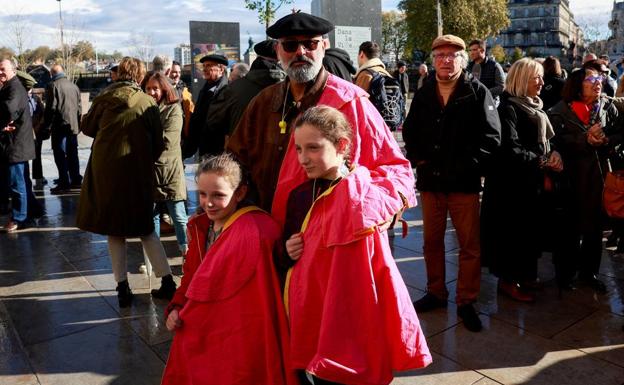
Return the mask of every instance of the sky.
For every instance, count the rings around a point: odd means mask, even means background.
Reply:
[[[173,48],[181,43],[188,43],[189,37],[188,21],[234,21],[240,23],[241,43],[241,53],[246,49],[249,35],[257,42],[265,39],[264,28],[258,20],[257,13],[246,9],[243,0],[64,0],[60,2],[53,0],[0,0],[0,25],[11,25],[18,18],[27,31],[36,31],[36,33],[26,33],[24,40],[26,48],[34,48],[40,45],[55,47],[60,46],[59,21],[59,4],[61,5],[66,42],[75,42],[79,40],[87,40],[93,43],[97,50],[112,53],[115,49],[125,54],[132,54],[132,49],[129,45],[132,36],[140,38],[150,36],[155,54],[173,55]],[[599,32],[603,38],[608,36],[608,22],[611,16],[612,0],[570,0],[570,6],[579,25]],[[277,18],[287,15],[293,7],[309,13],[311,0],[295,0],[292,4],[284,6],[278,11]],[[15,40],[10,33],[0,34],[0,46],[8,46],[15,49]],[[382,0],[383,11],[396,10],[399,0]]]

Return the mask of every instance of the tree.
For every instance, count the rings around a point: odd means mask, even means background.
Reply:
[[[82,40],[77,42],[72,48],[71,55],[76,61],[80,61],[87,60],[95,58],[95,51],[93,46],[91,42],[84,40]]]
[[[501,30],[509,26],[510,22],[507,13],[507,0],[441,0],[441,6],[444,34],[454,34],[468,42],[474,39],[483,39],[496,36]],[[405,12],[407,25],[410,33],[410,39],[414,45],[414,48],[429,52],[433,41],[437,34],[436,0],[401,0],[398,7]]]
[[[28,60],[30,63],[34,63],[41,62],[45,63],[52,51],[50,47],[46,46],[39,46],[29,52],[28,56]]]
[[[20,13],[9,16],[10,20],[7,26],[3,30],[6,36],[9,40],[11,44],[15,49],[16,57],[20,68],[26,68],[28,62],[24,54],[32,35],[31,34],[31,26],[29,21],[25,16]]]
[[[141,60],[145,63],[147,67],[149,61],[151,61],[154,55],[153,42],[153,35],[144,30],[140,32],[133,31],[131,34],[130,39],[125,42],[129,46],[131,55]]]
[[[504,63],[506,60],[506,53],[504,49],[501,45],[497,45],[493,47],[492,47],[490,51],[491,55],[494,56],[495,60],[500,63]]]
[[[523,52],[519,47],[515,47],[511,57],[511,62],[513,63],[523,58],[524,57],[524,53]]]
[[[392,55],[398,60],[401,58],[406,56],[405,52],[407,44],[409,31],[405,22],[405,14],[394,11],[382,12],[382,39],[383,53]]]
[[[279,10],[282,5],[287,5],[293,3],[294,0],[244,0],[246,8],[253,11],[257,11],[260,23],[265,25],[265,28],[268,28],[271,22],[275,17],[276,11]]]

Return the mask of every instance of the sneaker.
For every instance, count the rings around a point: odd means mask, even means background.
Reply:
[[[0,228],[3,231],[1,232],[10,233],[17,231],[19,228],[19,222],[11,220],[9,220],[9,222],[1,228]]]
[[[123,281],[119,282],[116,289],[118,298],[119,307],[122,308],[128,307],[131,305],[133,298],[133,294],[129,287],[128,280]]]
[[[457,314],[462,320],[467,330],[474,332],[479,332],[482,328],[482,324],[480,319],[472,304],[466,304],[457,306]]]
[[[535,297],[532,295],[523,291],[521,287],[516,283],[505,281],[499,278],[498,285],[498,292],[507,296],[517,301],[530,303],[535,301]]]
[[[159,299],[164,299],[171,300],[173,297],[176,290],[176,285],[171,274],[163,276],[161,280],[161,287],[158,289],[153,289],[151,292],[152,297]]]
[[[413,302],[413,304],[417,313],[427,312],[439,308],[443,308],[447,307],[447,300],[439,298],[430,293],[426,293],[425,295],[418,300]]]

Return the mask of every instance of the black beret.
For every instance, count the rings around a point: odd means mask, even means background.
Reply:
[[[227,66],[228,64],[228,60],[225,56],[217,54],[210,54],[212,55],[207,55],[201,58],[200,61],[202,63],[209,61],[213,62]]]
[[[323,35],[333,30],[334,26],[332,23],[325,19],[301,12],[297,12],[288,15],[278,20],[266,30],[267,35],[275,39],[287,36],[302,35]]]
[[[275,45],[276,41],[271,39],[267,39],[254,45],[253,49],[257,55],[274,59],[277,59],[276,53],[274,45]]]

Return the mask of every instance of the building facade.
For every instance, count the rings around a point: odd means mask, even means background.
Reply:
[[[609,23],[609,27],[611,31],[611,35],[608,41],[608,53],[612,58],[623,57],[624,55],[624,1],[618,2],[614,0],[611,19]]]
[[[191,48],[189,44],[180,44],[179,46],[174,48],[174,60],[178,62],[183,66],[188,65],[186,64],[191,64]]]
[[[512,54],[516,47],[520,48],[526,55],[544,57],[552,55],[561,59],[564,65],[566,60],[570,65],[583,54],[583,40],[582,31],[574,20],[574,16],[570,10],[568,0],[508,0],[508,12],[511,23],[507,29],[502,31],[496,38],[491,40],[490,44],[502,46],[508,54]]]

